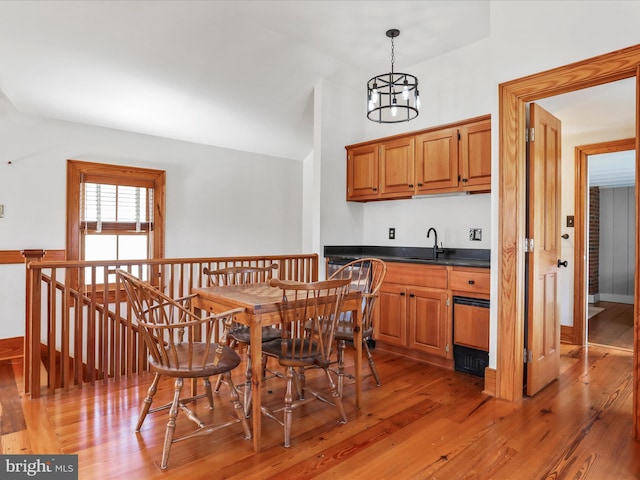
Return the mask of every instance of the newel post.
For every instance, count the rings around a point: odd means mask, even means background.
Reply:
[[[25,393],[30,393],[32,398],[37,398],[40,394],[40,347],[41,325],[41,293],[40,270],[33,270],[29,268],[29,263],[35,261],[40,261],[46,255],[46,251],[41,249],[21,250],[21,253],[25,259],[26,273],[25,297],[26,298],[25,315],[24,360],[24,385]]]

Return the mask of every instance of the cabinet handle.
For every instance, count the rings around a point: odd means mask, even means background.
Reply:
[[[374,187],[372,190],[375,192],[377,192],[378,189]]]
[[[405,294],[406,293],[402,292],[398,295],[403,296],[405,296]]]
[[[463,182],[468,182],[468,179],[467,178],[463,178],[462,181]]]
[[[412,298],[415,297],[415,294],[411,293],[409,296]]]
[[[474,285],[475,283],[475,281],[473,280],[468,280],[468,284],[470,285]]]
[[[418,187],[422,187],[424,185],[422,183],[418,183]]]
[[[410,188],[414,188],[414,185],[413,184],[409,184],[408,187]]]

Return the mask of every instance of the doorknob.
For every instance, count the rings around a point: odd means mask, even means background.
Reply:
[[[568,261],[565,260],[565,261],[558,260],[557,262],[557,266],[560,267],[567,267],[568,265]]]

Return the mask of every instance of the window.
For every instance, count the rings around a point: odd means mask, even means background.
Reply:
[[[160,258],[164,257],[164,207],[165,171],[68,160],[67,173],[67,260],[122,260]],[[85,283],[91,283],[91,275],[85,275]],[[99,268],[96,273],[100,280],[104,274]],[[112,283],[116,279],[110,274],[108,281]]]

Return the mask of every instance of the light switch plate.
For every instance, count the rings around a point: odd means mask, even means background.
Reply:
[[[0,218],[3,218],[4,216],[4,205],[1,205],[0,203]]]

